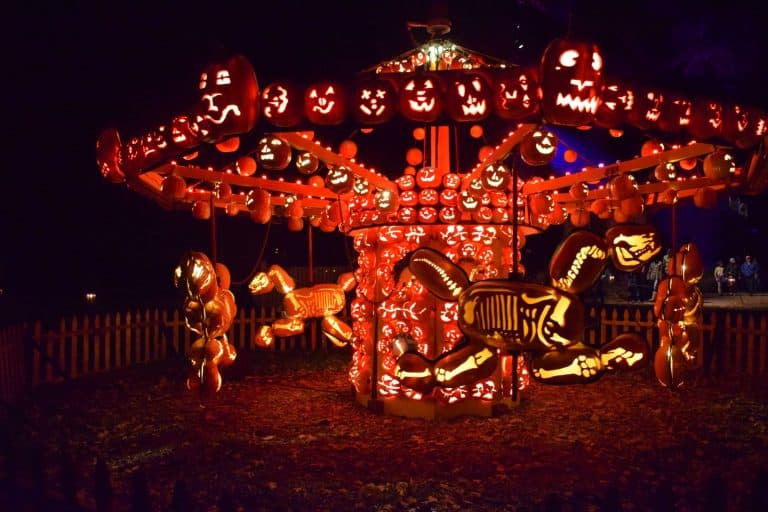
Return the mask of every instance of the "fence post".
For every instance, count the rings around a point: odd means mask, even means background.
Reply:
[[[147,477],[143,468],[139,467],[133,474],[131,480],[131,493],[132,511],[137,512],[145,512],[151,510],[151,502],[149,494]]]
[[[83,332],[82,339],[82,365],[81,370],[83,374],[87,374],[92,373],[91,367],[90,356],[90,319],[88,315],[84,315],[82,328]]]
[[[94,478],[95,489],[94,494],[97,512],[112,512],[113,508],[113,493],[109,469],[105,461],[99,457],[96,462]]]
[[[103,368],[101,361],[101,344],[102,340],[101,331],[101,318],[99,314],[96,314],[94,318],[94,325],[93,368],[95,372],[101,371]]]
[[[32,361],[33,366],[32,371],[32,385],[35,386],[41,383],[41,351],[44,350],[46,345],[43,340],[42,331],[42,325],[40,320],[35,322],[33,330],[33,339],[36,343],[38,348],[36,351],[33,348]]]
[[[115,322],[114,331],[115,335],[114,340],[114,349],[115,363],[114,368],[122,368],[122,342],[123,336],[121,320],[121,315],[118,311],[115,316]]]

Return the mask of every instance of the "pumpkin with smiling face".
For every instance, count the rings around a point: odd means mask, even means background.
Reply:
[[[511,178],[509,170],[507,166],[500,162],[496,162],[486,166],[481,173],[481,182],[484,189],[490,191],[498,191],[505,190]]]
[[[302,120],[304,115],[303,92],[301,88],[296,84],[288,81],[276,81],[266,86],[262,92],[261,97],[262,113],[265,119],[272,124],[279,127],[292,127],[298,125]]]
[[[629,116],[634,110],[636,106],[636,89],[635,87],[613,80],[605,85],[602,94],[602,100],[597,109],[595,115],[595,124],[605,128],[614,128],[619,126],[626,122]]]
[[[539,128],[525,136],[520,145],[520,153],[523,160],[527,165],[538,166],[545,165],[551,162],[555,155],[558,142],[556,135],[547,129]]]
[[[629,123],[643,130],[649,130],[657,125],[663,110],[666,96],[665,92],[655,89],[641,89],[636,97],[636,107],[629,113],[628,120]]]
[[[389,80],[381,78],[374,78],[366,81],[357,85],[353,91],[352,100],[352,113],[358,123],[365,125],[375,125],[385,123],[391,120],[397,111],[397,93],[395,87]]]
[[[441,93],[440,88],[441,83],[437,75],[430,73],[421,73],[407,76],[402,80],[399,95],[399,103],[401,114],[408,120],[428,123],[437,120],[442,111]]]
[[[352,189],[354,182],[354,175],[349,168],[342,166],[338,166],[329,168],[325,183],[327,188],[336,193],[341,194],[348,192]]]
[[[496,78],[494,86],[493,105],[496,115],[503,119],[512,120],[525,120],[537,114],[539,110],[539,104],[537,96],[538,88],[538,77],[535,68],[516,68],[499,74]]]
[[[548,123],[571,126],[579,126],[587,124],[593,120],[600,101],[600,96],[603,84],[602,74],[603,62],[601,54],[597,46],[593,43],[564,39],[554,39],[545,50],[542,58],[540,70],[541,76],[541,108]]]
[[[710,139],[721,135],[723,128],[723,108],[721,103],[709,100],[698,100],[693,102],[691,120],[689,132],[692,137],[699,139]]]
[[[200,103],[197,120],[203,140],[207,142],[217,142],[226,136],[246,133],[252,129],[258,117],[259,111],[259,89],[255,73],[247,58],[237,55],[223,62],[210,65],[202,73],[199,81]]]
[[[456,121],[463,122],[478,121],[487,117],[491,110],[492,90],[488,79],[483,75],[475,71],[470,72],[454,72],[446,73],[444,82],[446,94],[445,108],[450,117]]]
[[[332,82],[319,82],[307,88],[304,95],[304,112],[308,120],[312,123],[320,125],[333,125],[340,124],[345,118],[347,111],[346,91],[340,84]]]

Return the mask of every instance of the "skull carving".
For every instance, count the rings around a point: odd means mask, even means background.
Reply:
[[[297,85],[290,82],[274,82],[265,87],[261,95],[262,107],[262,111],[264,118],[272,124],[279,127],[292,127],[297,125],[302,121],[304,113],[302,89]]]
[[[549,123],[572,126],[578,126],[590,123],[594,118],[599,102],[602,85],[602,57],[597,46],[591,43],[556,38],[546,49],[543,55],[541,65],[541,106],[545,118]]]
[[[245,133],[252,129],[258,117],[259,109],[259,89],[254,71],[249,61],[244,56],[235,56],[224,62],[211,65],[202,72],[199,85],[200,93],[200,109],[197,119],[203,140],[210,142],[216,142],[226,136]]]
[[[399,104],[402,115],[408,119],[413,121],[426,122],[433,122],[440,116],[442,108],[441,102],[440,81],[437,75],[429,73],[422,73],[408,76],[403,81],[400,90]]]
[[[372,79],[357,86],[353,94],[353,103],[352,108],[353,114],[357,121],[364,125],[374,125],[388,122],[395,115],[397,108],[397,94],[394,86],[389,80],[383,79]]]
[[[491,108],[491,88],[487,79],[478,72],[452,72],[446,78],[446,109],[451,118],[461,122],[481,120],[488,116]]]
[[[493,100],[495,113],[502,119],[515,120],[524,120],[538,113],[539,105],[537,96],[538,84],[536,70],[532,68],[518,68],[514,70],[504,72],[497,77],[495,82]]]

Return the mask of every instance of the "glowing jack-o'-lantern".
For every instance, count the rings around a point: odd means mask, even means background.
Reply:
[[[588,124],[593,120],[599,103],[600,93],[603,85],[602,76],[603,61],[599,49],[593,43],[562,39],[555,39],[546,48],[542,57],[540,73],[541,79],[541,106],[544,117],[549,123],[572,126],[579,126]]]
[[[661,251],[661,237],[653,225],[637,225],[627,224],[614,226],[606,231],[605,238],[609,245],[612,262],[615,268],[622,271],[631,272],[652,261]]]
[[[304,109],[306,117],[310,122],[320,125],[333,125],[341,123],[344,119],[347,113],[346,94],[344,88],[339,83],[321,82],[312,85],[305,91],[304,100]]]
[[[672,133],[678,133],[686,129],[690,126],[692,114],[692,101],[679,95],[667,94],[666,98],[660,106],[661,110],[657,125],[660,130]]]
[[[259,166],[264,169],[273,171],[285,169],[290,163],[292,155],[291,147],[287,142],[280,138],[275,136],[268,136],[261,139],[257,145],[255,156]]]
[[[318,169],[319,165],[319,160],[314,154],[305,151],[298,154],[295,163],[297,170],[301,173],[307,175],[312,174]]]
[[[716,180],[727,180],[735,174],[736,167],[732,155],[722,150],[716,150],[705,157],[703,163],[703,170],[706,177]]]
[[[455,120],[461,122],[481,120],[488,116],[491,110],[492,92],[491,87],[486,77],[476,71],[470,72],[451,72],[447,74],[444,81],[446,94],[445,108],[450,117]]]
[[[398,206],[398,197],[396,193],[388,189],[384,189],[377,191],[374,197],[374,204],[377,210],[384,212],[391,212],[396,210]]]
[[[121,142],[117,130],[109,128],[103,131],[100,135],[96,145],[96,159],[101,173],[104,178],[113,183],[120,183],[125,181],[125,175],[121,167],[120,156],[120,152]]]
[[[200,136],[199,127],[189,116],[181,115],[174,118],[171,124],[171,140],[174,145],[183,149],[188,149],[198,145]]]
[[[723,108],[721,103],[709,100],[699,100],[693,102],[691,121],[689,128],[689,133],[694,137],[698,139],[708,139],[721,135],[723,128]]]
[[[538,80],[536,70],[532,68],[518,68],[513,70],[505,71],[496,77],[494,88],[493,103],[495,114],[503,119],[514,120],[525,120],[538,113],[539,105],[537,94],[538,86]]]
[[[555,155],[558,142],[556,135],[552,132],[546,129],[540,128],[526,135],[523,139],[520,145],[520,153],[521,157],[526,164],[534,166],[546,165],[551,162]]]
[[[723,119],[723,138],[742,149],[748,149],[758,144],[768,129],[765,113],[759,109],[751,107],[746,107],[742,105],[730,105],[724,108]]]
[[[342,194],[348,192],[352,189],[354,182],[354,175],[348,167],[344,166],[336,166],[329,169],[325,181],[326,187],[336,193]]]
[[[435,168],[429,167],[423,167],[417,171],[415,179],[418,186],[422,188],[428,188],[435,187],[438,185],[440,177],[439,177]]]
[[[272,124],[279,127],[292,127],[298,125],[302,120],[304,115],[303,94],[303,90],[295,83],[284,81],[280,81],[271,83],[262,90],[261,97],[262,113],[265,119]]]
[[[437,75],[430,73],[421,73],[405,77],[401,84],[399,95],[399,105],[401,113],[406,119],[422,122],[433,122],[439,117],[442,111],[440,81]]]
[[[501,191],[506,189],[512,176],[507,166],[500,162],[496,162],[486,166],[481,173],[481,180],[483,188],[490,191]]]
[[[211,65],[202,72],[199,84],[201,103],[198,119],[198,123],[203,140],[210,142],[215,142],[228,135],[246,133],[252,129],[258,117],[259,111],[259,90],[255,73],[247,58],[237,55],[223,62]]]
[[[394,86],[389,80],[383,79],[371,79],[357,86],[353,92],[352,109],[353,115],[359,124],[368,125],[374,125],[387,122],[393,118],[397,111],[397,93]]]
[[[271,199],[271,195],[269,191],[261,189],[251,189],[246,196],[246,206],[251,213],[253,220],[262,224],[268,223],[272,216]]]
[[[614,128],[625,123],[629,115],[635,109],[635,88],[631,86],[614,81],[611,81],[604,87],[602,101],[596,110],[595,119],[595,123],[599,126],[607,128]]]
[[[643,130],[647,130],[657,125],[660,118],[665,101],[665,94],[657,90],[647,89],[639,90],[636,99],[636,106],[629,114],[627,119],[629,123]]]
[[[189,297],[206,302],[214,298],[219,290],[214,266],[210,260],[204,253],[196,251],[189,251],[182,258],[179,264],[174,271],[174,283],[176,287],[185,291]]]

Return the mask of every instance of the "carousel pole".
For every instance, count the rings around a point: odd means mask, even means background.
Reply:
[[[314,285],[313,249],[313,235],[312,224],[308,222],[307,224],[308,248],[308,280],[309,286]],[[310,345],[313,352],[317,347],[317,320],[312,320],[310,328]]]
[[[211,192],[210,197],[210,215],[211,223],[210,221],[211,235],[211,260],[214,265],[214,267],[217,262],[217,240],[216,217],[215,201],[214,199],[218,192],[219,184],[217,184],[214,191]]]

